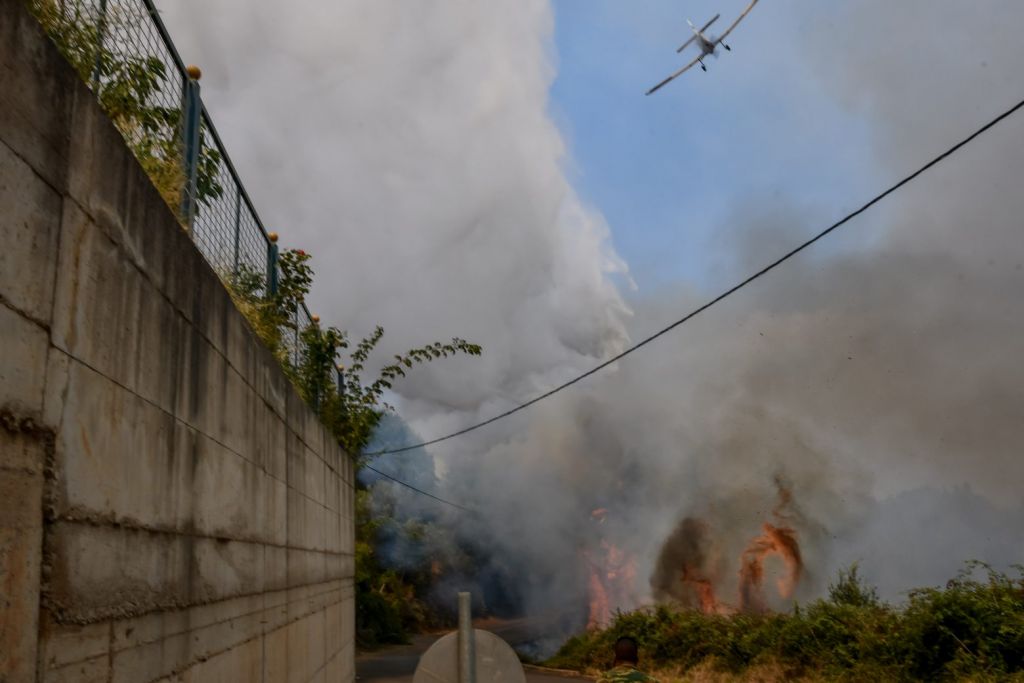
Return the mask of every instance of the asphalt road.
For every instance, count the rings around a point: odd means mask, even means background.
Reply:
[[[358,654],[356,661],[357,683],[411,683],[420,655],[443,634],[417,635],[409,645],[388,647],[373,652]],[[521,622],[492,622],[477,622],[475,626],[495,633],[514,645],[522,633],[530,629]],[[569,681],[587,682],[593,680],[574,676],[563,676],[530,668],[526,669],[526,679],[528,683],[553,683]]]

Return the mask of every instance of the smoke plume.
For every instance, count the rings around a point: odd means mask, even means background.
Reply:
[[[386,458],[380,466],[403,477],[425,469],[442,494],[479,511],[474,516],[443,508],[435,513],[478,553],[472,579],[490,602],[521,611],[569,610],[585,624],[590,576],[586,557],[609,545],[636,563],[630,586],[616,586],[625,608],[658,600],[764,608],[819,595],[835,569],[856,560],[885,597],[950,577],[966,559],[1019,563],[1023,547],[1024,293],[1024,120],[1005,123],[852,226],[856,236],[806,254],[609,371],[511,419],[411,458]],[[485,358],[442,363],[417,373],[396,399],[415,434],[431,437],[466,425],[544,390],[653,330],[773,258],[841,212],[804,206],[797,186],[788,197],[740,195],[721,226],[715,281],[682,282],[622,299],[625,272],[601,214],[578,199],[566,177],[565,142],[548,114],[547,93],[555,74],[551,8],[546,0],[430,3],[355,0],[289,3],[183,2],[167,9],[173,31],[204,68],[204,94],[262,212],[287,243],[304,246],[317,256],[316,312],[359,334],[380,322],[393,349],[455,334],[484,344]],[[1020,97],[1024,6],[1014,0],[975,3],[871,0],[823,5],[761,3],[799,55],[807,81],[797,85],[751,58],[749,81],[777,82],[794,97],[824,98],[865,125],[872,162],[862,182],[880,190]],[[740,600],[741,565],[761,572],[761,588]],[[782,560],[793,538],[799,542],[798,571]],[[779,520],[779,476],[793,498]],[[767,578],[795,581],[777,592]]]

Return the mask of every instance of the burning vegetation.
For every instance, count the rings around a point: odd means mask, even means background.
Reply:
[[[615,611],[631,608],[637,604],[637,597],[634,591],[637,569],[634,557],[602,536],[599,531],[596,537],[596,547],[582,550],[588,571],[588,614],[587,629],[594,629],[608,626]],[[591,513],[591,520],[598,529],[605,521],[607,510],[599,507]]]
[[[790,599],[804,574],[804,565],[796,524],[800,520],[791,490],[782,477],[776,476],[777,503],[770,513],[771,520],[762,522],[760,533],[748,541],[738,560],[738,570],[730,571],[720,530],[713,528],[708,521],[694,517],[685,517],[663,544],[651,581],[655,599],[698,610],[705,614],[729,614],[737,612],[768,612],[769,601],[765,591],[766,562],[773,557],[778,558],[784,566],[776,574],[775,587],[778,598]],[[730,602],[719,597],[731,588],[731,577],[735,578],[735,599]]]

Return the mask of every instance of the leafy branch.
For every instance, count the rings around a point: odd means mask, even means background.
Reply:
[[[299,322],[302,304],[309,292],[313,279],[309,254],[301,250],[284,250],[279,257],[280,276],[276,292],[265,293],[265,275],[245,266],[225,278],[237,306],[249,320],[259,337],[274,353],[305,400],[317,410],[322,420],[350,455],[358,457],[369,441],[384,412],[393,408],[384,401],[384,394],[415,365],[460,354],[478,356],[483,352],[480,346],[454,336],[449,342],[435,342],[394,355],[394,362],[382,367],[371,382],[363,379],[369,359],[384,335],[384,329],[379,326],[368,336],[352,344],[347,333],[334,326],[321,327],[316,320],[302,327]],[[297,336],[299,344],[298,354],[287,348],[285,340]],[[350,349],[347,363],[343,363],[343,353]]]

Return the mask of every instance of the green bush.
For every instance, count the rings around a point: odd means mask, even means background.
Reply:
[[[967,569],[941,589],[931,588],[912,591],[907,604],[896,608],[880,601],[875,590],[862,583],[855,566],[841,572],[827,597],[786,614],[760,614],[706,615],[697,611],[660,607],[619,614],[608,629],[589,632],[570,639],[547,664],[557,667],[593,671],[608,668],[613,644],[618,637],[628,634],[639,641],[643,663],[648,668],[684,672],[700,668],[740,676],[767,665],[787,678],[864,681],[1024,680],[1024,570],[1017,568],[1018,576],[1014,578],[977,563],[969,563]],[[973,578],[980,570],[985,579]]]
[[[408,641],[407,631],[398,606],[385,596],[374,591],[361,590],[357,591],[356,612],[357,643],[361,648],[370,649],[386,644],[402,644]]]

